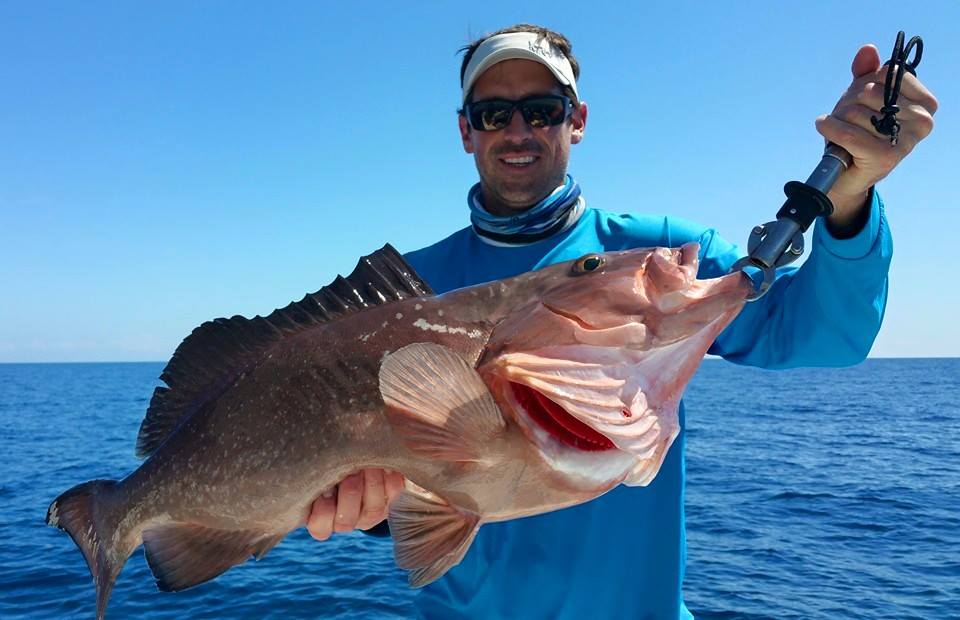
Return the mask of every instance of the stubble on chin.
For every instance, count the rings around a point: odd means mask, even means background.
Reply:
[[[496,215],[507,215],[513,212],[523,212],[539,202],[563,183],[565,170],[556,178],[532,176],[528,179],[504,179],[489,171],[484,171],[478,166],[481,175],[481,186],[485,209]]]

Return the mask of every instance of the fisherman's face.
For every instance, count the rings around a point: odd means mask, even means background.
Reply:
[[[509,125],[501,130],[491,131],[477,131],[471,128],[463,115],[458,116],[464,151],[475,155],[485,209],[496,215],[506,215],[527,210],[563,183],[568,163],[570,146],[582,140],[587,114],[586,104],[581,103],[573,112],[570,118],[560,125],[532,128],[525,122],[519,110],[515,110]],[[529,60],[513,59],[498,63],[485,71],[474,84],[472,101],[491,99],[519,100],[530,96],[550,94],[563,94],[560,85],[549,70],[540,63]],[[516,159],[533,157],[531,162],[507,162]]]

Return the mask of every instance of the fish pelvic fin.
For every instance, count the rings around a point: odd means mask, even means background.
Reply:
[[[129,556],[139,544],[136,537],[119,530],[122,514],[116,507],[113,497],[117,482],[112,480],[93,480],[73,487],[54,500],[48,509],[46,523],[67,532],[83,554],[94,581],[96,591],[97,619],[102,620],[116,579]]]
[[[411,587],[422,587],[436,580],[461,561],[472,543],[481,524],[479,516],[471,512],[456,508],[435,494],[424,495],[405,490],[390,505],[389,522],[397,565],[409,571],[408,580]]]
[[[252,556],[259,560],[285,537],[286,533],[279,534],[247,530],[221,530],[208,528],[192,523],[174,522],[147,528],[142,535],[146,559],[161,591],[179,591],[213,579],[235,565],[243,563]]]
[[[489,443],[504,431],[506,423],[493,397],[476,370],[459,355],[445,346],[433,343],[414,343],[386,356],[379,371],[379,385],[382,398],[387,406],[386,414],[391,424],[408,448],[426,457],[454,461],[484,461],[484,455],[490,452]]]
[[[179,426],[182,421],[222,394],[233,382],[262,358],[266,350],[276,343],[318,325],[336,320],[371,307],[420,296],[432,295],[432,290],[394,248],[388,244],[379,250],[361,258],[353,272],[346,278],[339,276],[327,286],[266,316],[220,318],[201,324],[179,345],[159,378],[167,385],[156,387],[137,438],[136,455],[143,458],[151,455]]]

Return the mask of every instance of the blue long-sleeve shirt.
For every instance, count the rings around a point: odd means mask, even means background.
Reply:
[[[474,618],[574,619],[591,618],[690,619],[681,597],[685,557],[684,492],[685,411],[680,403],[681,430],[656,478],[648,487],[619,487],[587,504],[528,518],[484,525],[461,563],[421,592],[415,603],[425,619]],[[887,277],[892,245],[880,198],[873,191],[869,220],[853,239],[833,239],[820,220],[815,227],[810,255],[802,267],[782,269],[763,299],[749,304],[717,339],[710,351],[734,362],[768,368],[850,365],[865,358],[881,324],[887,292]],[[436,244],[405,255],[409,262],[437,293],[513,275],[594,252],[657,246],[675,247],[692,240],[701,243],[699,278],[719,277],[741,256],[736,247],[711,230],[678,218],[615,214],[589,208],[573,228],[558,236],[522,247],[496,247],[483,242],[467,227]]]

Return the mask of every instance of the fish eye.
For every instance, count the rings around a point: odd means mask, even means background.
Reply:
[[[574,264],[572,268],[573,275],[581,275],[595,271],[601,268],[605,263],[604,259],[601,255],[592,254],[579,258]]]

